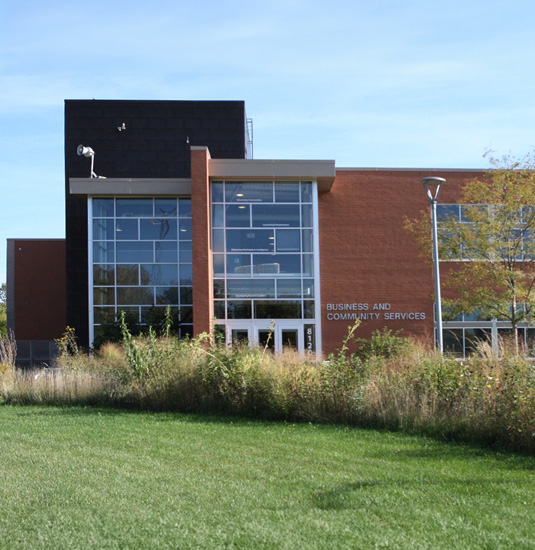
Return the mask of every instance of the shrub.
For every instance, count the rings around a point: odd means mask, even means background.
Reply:
[[[397,356],[409,350],[413,340],[397,336],[402,332],[401,330],[394,332],[386,327],[381,330],[376,330],[372,332],[372,336],[368,339],[357,338],[355,340],[358,345],[357,356],[364,360],[368,360],[373,357],[377,357],[388,358],[392,356]]]
[[[124,323],[122,344],[107,343],[92,355],[81,353],[77,347],[73,331],[67,331],[55,369],[30,374],[14,372],[14,342],[0,341],[2,395],[10,402],[101,404],[187,412],[227,413],[274,419],[323,422],[342,422],[357,425],[383,426],[444,437],[502,445],[525,450],[535,450],[535,371],[531,361],[513,354],[498,357],[484,346],[472,357],[464,361],[441,356],[388,330],[378,331],[353,354],[349,348],[358,324],[351,328],[339,351],[324,361],[305,358],[290,350],[276,356],[265,349],[235,346],[231,348],[213,341],[206,335],[190,340],[179,340],[165,331],[159,337],[152,328],[145,334],[133,336]]]

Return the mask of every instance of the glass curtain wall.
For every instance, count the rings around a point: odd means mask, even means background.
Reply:
[[[161,323],[167,307],[171,308],[172,315],[181,336],[192,334],[192,265],[191,202],[190,198],[94,198],[89,200],[89,238],[92,245],[89,250],[90,274],[90,342],[103,333],[105,327],[116,322],[122,310],[132,322],[141,325],[149,325]]]
[[[225,321],[246,320],[253,326],[255,321],[284,320],[302,320],[313,325],[316,317],[317,275],[315,261],[315,182],[229,182],[212,182],[212,230],[214,313],[217,325],[225,325]]]

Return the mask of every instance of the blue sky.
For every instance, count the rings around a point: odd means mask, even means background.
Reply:
[[[254,119],[254,158],[335,159],[338,167],[487,167],[482,156],[486,149],[523,155],[535,147],[535,31],[535,2],[531,0],[329,0],[234,0],[194,2],[178,0],[93,0],[88,2],[0,0],[0,282],[5,281],[6,238],[55,238],[64,236],[63,99],[245,99],[248,115]]]

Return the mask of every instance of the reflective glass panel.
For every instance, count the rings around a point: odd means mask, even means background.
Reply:
[[[224,227],[224,205],[217,204],[212,206],[212,226],[215,227]]]
[[[301,279],[278,279],[277,282],[277,297],[282,298],[301,298]]]
[[[156,293],[156,305],[178,305],[178,287],[159,287],[155,289]]]
[[[181,323],[192,323],[193,321],[193,308],[189,306],[182,306],[181,305],[179,314]]]
[[[301,183],[301,201],[305,203],[313,202],[312,201],[312,184],[308,182],[304,182],[306,183]]]
[[[94,219],[93,222],[93,240],[114,240],[114,224],[112,219]]]
[[[116,198],[116,217],[153,217],[153,198]]]
[[[211,187],[212,189],[212,202],[223,202],[223,183],[215,182],[213,182]]]
[[[488,213],[488,207],[485,205],[461,205],[461,222],[466,222],[470,223],[479,220],[486,213]],[[516,218],[520,223],[521,217],[521,209],[518,209],[516,212],[512,213],[512,217],[516,217]]]
[[[180,287],[180,303],[183,304],[192,304],[192,287]]]
[[[273,254],[271,255],[253,255],[253,273],[261,275],[278,274],[291,275],[289,274],[300,275],[301,271],[301,259],[300,255],[290,254]]]
[[[178,285],[178,270],[176,264],[145,264],[140,267],[141,285]]]
[[[153,288],[141,287],[117,287],[117,305],[154,305],[154,292]]]
[[[102,264],[98,264],[93,266],[93,283],[95,286],[104,285],[114,285],[115,283],[114,277],[115,273],[114,265]]]
[[[214,301],[214,317],[217,319],[224,319],[226,318],[225,311],[225,302],[220,300],[216,301]]]
[[[213,267],[214,275],[221,276],[223,276],[225,271],[225,263],[224,258],[225,258],[223,254],[214,254],[213,257]]]
[[[222,229],[214,229],[213,232],[212,246],[212,250],[215,252],[224,252],[224,230]]]
[[[129,323],[133,322],[134,323],[138,323],[140,318],[139,313],[139,307],[118,307],[117,310],[117,315],[116,317],[118,321],[121,317],[124,312],[126,322]]]
[[[227,319],[250,319],[252,316],[252,310],[251,301],[246,301],[229,300],[227,303]]]
[[[116,240],[136,240],[139,238],[138,227],[138,219],[116,219]]]
[[[179,217],[182,218],[190,218],[192,217],[191,210],[191,199],[181,198],[179,200]]]
[[[130,263],[153,262],[153,242],[146,242],[133,241],[129,242],[117,242],[117,263]]]
[[[249,205],[229,205],[225,207],[226,227],[250,227],[250,209]]]
[[[300,194],[299,183],[275,183],[275,202],[300,202]]]
[[[155,213],[155,217],[177,217],[178,208],[177,207],[177,199],[155,199],[154,203]]]
[[[297,228],[296,230],[276,230],[276,246],[277,252],[300,252],[300,232]]]
[[[313,252],[313,233],[311,229],[305,229],[303,230],[302,231],[302,251],[305,252]]]
[[[301,301],[255,301],[255,318],[260,319],[287,319],[292,318],[296,319],[301,318]]]
[[[141,240],[177,240],[177,225],[175,219],[169,219],[144,219],[140,220]]]
[[[443,331],[443,343],[444,351],[447,353],[459,356],[463,355],[463,329],[450,329]]]
[[[106,288],[98,287],[93,288],[94,305],[114,305],[115,295],[115,287],[104,287]]]
[[[141,322],[148,325],[155,327],[162,327],[165,321],[167,307],[151,307],[141,307]],[[178,307],[170,307],[171,311],[171,320],[177,319],[178,315]]]
[[[308,204],[304,205],[302,205],[302,227],[312,227],[313,225],[313,220],[312,205]]]
[[[274,234],[272,230],[236,229],[226,231],[226,242],[227,252],[251,252],[255,251],[262,252],[269,252],[273,251],[274,243]]]
[[[115,307],[94,307],[94,322],[98,324],[115,323]]]
[[[93,243],[93,263],[113,263],[115,258],[114,257],[114,243],[102,241]]]
[[[269,205],[252,205],[252,221],[253,227],[299,227],[300,223],[299,212],[299,205]]]
[[[95,198],[92,202],[93,206],[93,217],[114,217],[114,199],[99,199]]]
[[[190,241],[181,241],[180,243],[179,258],[181,263],[186,262],[184,263],[192,262],[192,242]]]
[[[181,241],[186,240],[191,240],[192,238],[192,233],[191,229],[192,225],[191,219],[180,219],[179,222],[179,238]]]
[[[308,298],[306,297],[313,298],[314,296],[314,279],[304,279],[303,282],[303,297]]]
[[[182,264],[179,266],[180,274],[180,284],[183,285],[191,285],[192,283],[192,265],[190,264]]]
[[[251,274],[251,256],[248,254],[226,254],[227,262],[227,276],[231,277],[240,276]]]
[[[219,299],[225,298],[225,281],[221,279],[215,279],[213,282],[213,292],[214,298],[221,298]]]
[[[478,348],[482,342],[491,342],[491,331],[483,329],[465,329],[465,354],[469,355],[475,352]]]
[[[226,202],[273,202],[273,183],[225,183],[225,196]]]
[[[315,316],[315,312],[314,301],[308,300],[304,300],[303,304],[304,308],[304,318],[307,319],[313,319]]]
[[[275,298],[275,281],[272,279],[237,279],[235,280],[228,280],[227,285],[227,298]]]
[[[303,275],[308,277],[312,277],[314,276],[314,272],[313,255],[311,254],[304,254],[302,255],[303,265]]]
[[[155,261],[159,263],[175,263],[178,261],[178,257],[177,242],[164,242],[155,242]]]
[[[445,221],[454,217],[458,222],[459,218],[459,209],[460,211],[459,205],[445,204],[437,204],[436,208],[437,216],[437,222]]]
[[[117,285],[130,285],[139,286],[139,266],[136,264],[123,264],[117,266]]]

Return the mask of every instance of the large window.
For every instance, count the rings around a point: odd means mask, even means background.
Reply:
[[[212,241],[214,276],[214,296],[215,316],[217,320],[234,319],[315,319],[315,296],[316,282],[314,248],[314,195],[312,182],[278,182],[212,182]]]
[[[497,206],[492,206],[481,204],[437,204],[437,223],[441,260],[477,260],[486,254],[480,245],[467,243],[462,236],[467,234],[462,230],[473,227],[482,228],[478,230],[480,235],[484,235],[485,222],[494,219],[503,220],[496,223],[503,225],[503,230],[492,235],[490,240],[497,238],[504,248],[493,246],[489,248],[497,255],[497,260],[506,260],[508,255],[512,253],[515,259],[519,261],[529,261],[533,259],[534,253],[534,245],[531,233],[530,226],[533,215],[533,207],[519,207],[513,211],[505,210]],[[472,230],[468,231],[468,235],[473,234]]]
[[[170,307],[182,336],[192,333],[193,312],[192,303],[192,274],[191,203],[190,198],[95,198],[90,201],[90,232],[92,243],[90,254],[92,269],[90,276],[93,339],[105,325],[116,322],[121,311],[125,312],[133,322],[143,325],[156,323],[164,317],[166,308]]]

